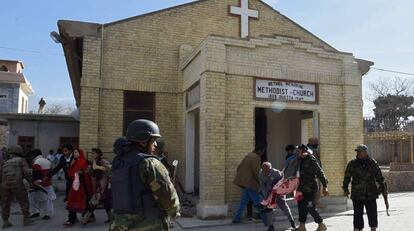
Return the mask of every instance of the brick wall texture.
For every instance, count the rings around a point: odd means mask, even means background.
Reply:
[[[249,0],[250,8],[259,10],[260,20],[250,20],[250,39],[239,39],[239,18],[228,15],[228,5],[239,5],[239,0],[205,0],[168,10],[107,24],[101,30],[98,37],[88,36],[83,39],[84,47],[81,88],[80,122],[80,146],[86,149],[98,146],[108,153],[115,138],[123,134],[123,90],[156,92],[156,121],[159,125],[171,157],[185,164],[185,91],[196,82],[201,85],[200,120],[200,202],[210,205],[220,205],[238,200],[241,192],[232,183],[238,163],[254,146],[254,107],[271,108],[273,102],[254,100],[254,77],[280,79],[318,83],[320,94],[319,104],[287,103],[287,109],[318,111],[320,115],[320,138],[322,159],[327,175],[331,180],[329,185],[333,195],[341,195],[340,183],[346,163],[353,155],[353,147],[362,141],[362,109],[361,76],[352,54],[340,53],[310,33],[259,0]],[[179,169],[180,179],[184,181],[185,167],[182,163]],[[186,49],[180,49],[184,44]]]

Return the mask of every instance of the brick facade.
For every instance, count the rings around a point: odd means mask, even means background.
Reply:
[[[109,153],[113,140],[122,134],[123,114],[123,90],[156,92],[156,108],[155,117],[172,158],[180,160],[179,171],[180,179],[184,182],[185,177],[186,139],[186,115],[185,92],[196,83],[200,84],[201,90],[199,109],[200,113],[200,206],[206,208],[217,206],[225,212],[225,204],[238,200],[240,190],[232,184],[238,162],[254,147],[254,107],[271,108],[272,102],[254,100],[254,78],[282,79],[318,83],[320,94],[319,104],[287,103],[287,109],[316,111],[320,116],[320,133],[322,160],[329,179],[342,179],[345,163],[351,158],[354,145],[362,142],[362,106],[361,73],[352,54],[338,52],[332,47],[259,0],[249,0],[249,8],[259,10],[259,20],[250,20],[250,39],[239,39],[239,18],[228,15],[228,5],[239,5],[239,0],[202,0],[197,2],[108,24],[104,24],[94,36],[88,35],[83,38],[83,52],[80,112],[80,146],[87,149],[97,146]],[[331,180],[330,187],[333,195],[341,195],[340,181]],[[208,212],[199,211],[204,218]]]
[[[201,142],[206,143],[212,142],[209,149],[201,149],[201,155],[210,160],[203,165],[210,170],[205,172],[202,164],[201,169],[202,175],[206,173],[205,182],[201,180],[201,188],[213,189],[215,193],[211,195],[209,190],[204,190],[200,197],[201,201],[210,201],[219,203],[222,199],[227,203],[237,200],[240,193],[239,189],[232,184],[235,174],[235,168],[243,157],[254,147],[254,107],[272,108],[273,102],[254,100],[254,82],[256,78],[280,79],[311,82],[319,84],[319,104],[309,104],[298,102],[287,102],[286,109],[313,111],[319,114],[321,153],[322,162],[328,178],[332,180],[329,185],[332,196],[342,196],[341,181],[333,179],[342,179],[347,161],[354,155],[353,149],[355,145],[362,142],[362,113],[361,76],[351,54],[327,52],[325,50],[307,45],[297,40],[280,36],[246,41],[218,36],[210,36],[202,42],[200,46],[195,49],[194,55],[182,63],[184,75],[183,82],[195,82],[193,73],[203,73],[199,76],[202,92],[200,108],[202,112],[208,111],[208,116],[200,116],[201,130],[208,131],[208,136],[201,137]],[[307,127],[309,135],[313,133],[312,119]],[[223,166],[225,170],[217,172],[213,169]],[[222,177],[224,180],[224,198],[220,197],[223,187]],[[200,68],[198,59],[204,60],[204,65]],[[206,124],[214,127],[202,127]],[[194,64],[190,59],[195,59]]]

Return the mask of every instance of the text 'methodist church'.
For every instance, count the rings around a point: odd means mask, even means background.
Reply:
[[[246,154],[253,149],[256,142],[268,143],[267,158],[278,169],[283,168],[285,154],[284,147],[288,144],[306,143],[308,138],[315,136],[320,138],[321,160],[328,178],[331,194],[338,197],[342,195],[341,183],[347,161],[354,157],[354,147],[363,141],[362,93],[361,80],[374,63],[355,58],[352,53],[339,51],[260,0],[200,0],[170,8],[105,24],[62,20],[58,21],[59,39],[63,47],[75,98],[80,110],[80,147],[87,150],[93,147],[100,147],[111,158],[112,145],[115,139],[124,134],[128,124],[135,119],[142,118],[151,119],[159,125],[171,159],[179,159],[179,177],[187,192],[199,193],[198,215],[203,218],[222,216],[229,212],[229,206],[240,199],[240,189],[232,183],[239,163]]]

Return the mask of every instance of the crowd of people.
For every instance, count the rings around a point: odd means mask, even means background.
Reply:
[[[94,211],[99,205],[103,205],[107,213],[107,224],[112,220],[111,206],[110,177],[111,164],[103,158],[102,150],[96,148],[92,149],[92,159],[88,161],[83,150],[72,147],[70,144],[66,144],[55,153],[51,149],[47,155],[43,155],[39,149],[33,150],[25,154],[20,146],[9,147],[9,150],[3,153],[4,161],[1,168],[2,189],[1,193],[2,199],[2,209],[3,229],[13,225],[9,222],[10,212],[10,206],[14,196],[19,203],[23,214],[23,225],[26,226],[31,224],[35,218],[40,217],[44,220],[51,219],[54,215],[54,209],[53,202],[56,198],[56,194],[52,183],[53,179],[60,179],[64,175],[66,183],[65,197],[66,207],[68,211],[68,219],[64,225],[70,226],[78,222],[77,213],[83,214],[81,222],[85,224],[95,221]],[[30,156],[30,161],[27,160],[27,156]]]
[[[53,201],[57,199],[52,180],[64,178],[66,184],[65,199],[68,216],[65,226],[71,226],[79,222],[85,225],[96,221],[94,211],[100,206],[105,209],[110,231],[143,230],[170,230],[172,218],[180,217],[180,202],[174,185],[175,165],[168,162],[158,126],[154,122],[147,120],[136,120],[129,125],[125,137],[118,138],[113,145],[114,158],[111,162],[105,159],[100,148],[93,148],[91,158],[87,158],[84,151],[69,144],[63,145],[56,153],[52,150],[45,156],[38,148],[25,155],[22,148],[18,146],[11,147],[7,150],[1,149],[1,188],[3,229],[13,225],[9,222],[11,201],[16,198],[19,203],[22,211],[24,227],[32,224],[34,218],[51,219],[54,215]],[[244,209],[251,203],[256,208],[261,219],[268,231],[275,230],[274,221],[274,210],[279,207],[287,218],[293,231],[306,231],[306,221],[309,213],[318,225],[317,231],[326,231],[327,227],[317,209],[325,207],[320,200],[321,194],[329,197],[328,181],[322,169],[319,152],[319,142],[317,138],[311,138],[307,145],[287,145],[284,167],[281,171],[272,167],[271,162],[262,162],[263,156],[266,152],[267,144],[257,144],[252,152],[245,156],[238,167],[234,183],[242,189],[242,195],[239,206],[233,217],[233,223],[241,223]],[[378,228],[376,200],[380,192],[386,192],[386,184],[377,163],[367,153],[367,146],[359,145],[356,149],[356,158],[348,163],[343,182],[344,195],[352,198],[354,207],[354,231],[360,231],[364,228],[363,215],[364,206],[367,211],[369,223],[372,231]],[[299,219],[298,227],[285,197],[291,193],[297,203]],[[352,194],[347,188],[352,181]],[[81,215],[80,221],[77,214]]]
[[[104,158],[102,151],[98,148],[91,149],[91,159],[87,158],[84,151],[69,144],[65,144],[55,152],[51,149],[46,156],[38,148],[25,153],[21,146],[13,146],[8,149],[2,148],[0,153],[2,160],[0,172],[1,186],[3,229],[13,226],[9,221],[11,204],[14,198],[19,202],[23,217],[23,226],[31,225],[36,218],[48,220],[54,217],[54,201],[57,197],[53,185],[53,180],[61,180],[64,176],[65,186],[65,206],[68,213],[67,221],[62,225],[71,226],[79,222],[85,225],[96,221],[94,211],[99,207],[103,207],[108,215],[105,223],[109,224],[111,230],[128,230],[139,223],[144,218],[144,227],[152,227],[156,230],[169,230],[171,226],[170,217],[178,217],[180,211],[179,200],[174,187],[170,179],[174,174],[174,168],[168,161],[162,140],[154,141],[160,137],[158,127],[155,123],[145,120],[140,120],[131,124],[126,137],[121,137],[115,141],[113,151],[115,155],[112,163]]]
[[[302,144],[297,146],[287,144],[284,167],[282,171],[272,168],[271,162],[262,162],[262,158],[266,151],[267,144],[257,144],[254,150],[245,157],[238,166],[234,184],[242,188],[242,195],[239,206],[233,217],[233,223],[241,223],[243,212],[250,201],[257,210],[262,221],[269,231],[275,230],[274,221],[274,209],[278,207],[282,210],[290,223],[293,231],[306,231],[306,221],[309,213],[318,225],[316,231],[326,231],[327,227],[317,209],[326,207],[320,201],[321,194],[329,197],[328,181],[323,171],[319,153],[319,142],[317,138],[311,138],[307,145]],[[376,161],[369,157],[367,145],[358,145],[356,149],[356,158],[350,161],[347,166],[343,183],[344,196],[352,198],[354,209],[354,231],[362,231],[364,227],[363,214],[364,206],[367,210],[369,225],[372,231],[377,230],[378,225],[376,200],[380,193],[386,193],[386,185],[380,169]],[[292,194],[294,199],[297,203],[300,224],[297,227],[286,199],[287,194]],[[352,180],[352,193],[347,189]]]

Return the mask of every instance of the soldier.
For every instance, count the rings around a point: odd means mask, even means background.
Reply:
[[[15,196],[19,203],[22,211],[23,217],[23,225],[26,226],[30,225],[32,221],[29,217],[29,204],[27,191],[23,183],[23,179],[27,179],[29,183],[31,180],[31,171],[26,161],[23,157],[23,149],[19,146],[12,146],[8,151],[9,158],[5,161],[0,172],[1,172],[2,184],[1,183],[2,205],[2,210],[3,228],[7,228],[13,225],[9,222],[10,212],[10,208],[12,201]]]
[[[174,185],[175,186],[176,186],[175,177],[176,171],[176,167],[172,165],[169,161],[168,156],[168,152],[165,151],[165,141],[160,138],[156,140],[155,146],[155,150],[154,155],[156,155],[160,161],[168,171],[169,173],[170,178]],[[169,228],[173,228],[173,224],[171,220],[168,218],[166,218],[163,223],[164,229],[164,230],[168,230],[167,225]]]
[[[45,100],[44,100],[42,96],[41,98],[38,104],[39,104],[38,114],[39,112],[39,114],[44,113],[44,108],[46,104]]]
[[[316,158],[311,154],[309,154],[307,145],[303,144],[299,146],[299,155],[300,183],[297,191],[303,192],[303,197],[298,203],[299,216],[300,226],[294,230],[299,231],[306,231],[306,227],[305,225],[307,217],[308,211],[314,219],[314,220],[318,225],[317,231],[323,231],[328,230],[317,210],[315,206],[315,194],[318,188],[315,178],[318,178],[321,182],[323,186],[323,193],[325,196],[329,196],[327,185],[328,181],[322,169],[318,163]]]
[[[169,162],[168,156],[168,152],[165,151],[165,141],[161,139],[157,139],[156,143],[155,144],[155,151],[153,154],[157,156],[158,158],[164,165],[169,172],[170,174],[170,178],[173,179],[174,166]]]
[[[380,185],[380,188],[384,188],[384,178],[376,161],[368,156],[367,150],[368,150],[366,145],[360,144],[355,150],[357,153],[357,157],[349,162],[346,169],[343,184],[344,195],[348,197],[350,193],[348,187],[348,186],[352,179],[351,198],[353,202],[354,212],[354,220],[353,222],[355,231],[361,231],[364,227],[363,215],[365,206],[371,231],[376,231],[378,226],[377,213],[377,206],[376,199],[378,198],[379,192],[376,182]]]
[[[158,126],[154,122],[147,120],[134,120],[128,127],[126,137],[128,141],[123,138],[118,139],[114,145],[114,151],[116,155],[113,161],[112,178],[112,190],[114,219],[109,228],[110,231],[146,230],[151,231],[169,230],[168,225],[165,227],[169,217],[178,217],[180,214],[180,206],[178,197],[167,170],[157,157],[149,154],[155,152],[155,141],[160,135]]]

